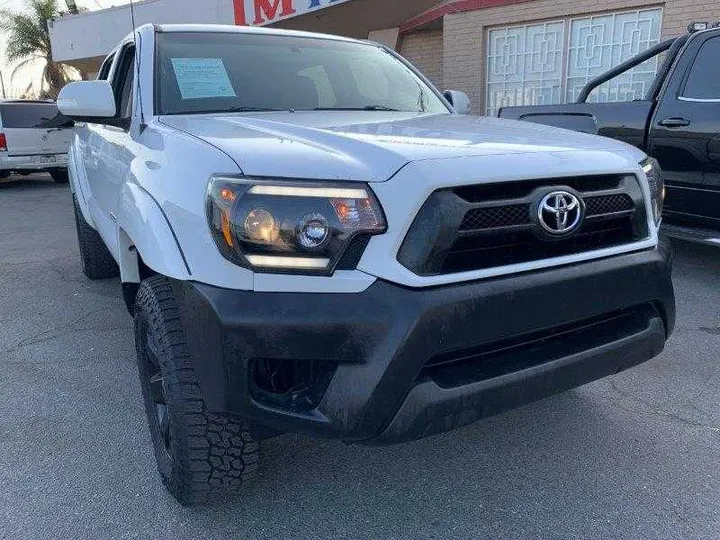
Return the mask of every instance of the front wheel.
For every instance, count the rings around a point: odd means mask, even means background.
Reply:
[[[135,314],[135,336],[138,365],[143,398],[158,470],[164,483],[172,495],[183,505],[198,505],[227,493],[238,491],[257,469],[260,448],[243,419],[209,412],[201,393],[185,338],[174,294],[167,277],[153,276],[142,283],[137,294]]]

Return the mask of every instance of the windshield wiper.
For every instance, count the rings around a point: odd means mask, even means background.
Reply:
[[[202,111],[203,114],[226,113],[251,112],[276,112],[287,111],[287,109],[279,109],[259,107],[240,106],[224,109],[213,110],[207,111]]]
[[[369,105],[362,107],[319,107],[312,110],[319,111],[378,111],[401,112],[411,112],[409,111],[402,111],[398,109],[388,107],[380,105]]]

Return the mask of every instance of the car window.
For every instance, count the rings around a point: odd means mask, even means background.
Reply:
[[[96,80],[108,80],[109,73],[115,56],[114,52],[106,58],[101,67],[98,73]]]
[[[63,127],[71,127],[73,124],[71,120],[61,114],[54,103],[5,103],[0,105],[0,115],[2,119],[2,124],[4,128],[28,128],[47,129]]]
[[[702,45],[694,62],[685,85],[682,95],[687,98],[696,99],[720,99],[720,55],[720,37],[709,39]]]
[[[133,101],[132,96],[133,86],[135,74],[135,49],[133,45],[127,45],[118,55],[117,66],[113,73],[111,84],[116,97],[118,114],[119,118],[130,118],[132,114],[132,105]]]
[[[315,109],[368,110],[390,109],[407,112],[449,113],[448,109],[434,90],[425,83],[411,68],[380,47],[374,44],[302,37],[291,37],[238,33],[207,33],[170,32],[159,35],[156,59],[158,78],[157,107],[159,114],[184,114],[220,112],[242,110],[311,110]]]
[[[126,118],[130,118],[132,114],[132,94],[135,72],[135,58],[133,54],[127,65],[122,81],[124,81],[122,85],[122,89],[119,102],[119,112],[121,117]]]

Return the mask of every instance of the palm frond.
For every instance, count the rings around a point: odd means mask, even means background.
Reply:
[[[26,59],[22,61],[14,67],[13,71],[11,73],[11,80],[13,79],[20,70],[41,58],[42,57],[32,57]]]
[[[48,25],[48,20],[57,18],[60,14],[57,0],[27,0],[27,9],[22,12],[17,12],[7,9],[0,8],[0,29],[6,33],[7,37],[5,54],[9,62],[17,64],[13,70],[11,77],[15,76],[19,70],[38,60],[45,61],[42,73],[40,90],[43,95],[56,96],[60,89],[69,81],[76,77],[78,72],[72,67],[53,61]],[[26,92],[33,88],[31,83]]]

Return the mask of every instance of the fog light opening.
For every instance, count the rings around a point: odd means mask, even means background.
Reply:
[[[266,359],[254,359],[251,363],[250,370],[251,396],[258,402],[269,406],[296,411],[308,411],[317,407],[323,396],[335,371],[337,364],[332,362],[308,360]]]

